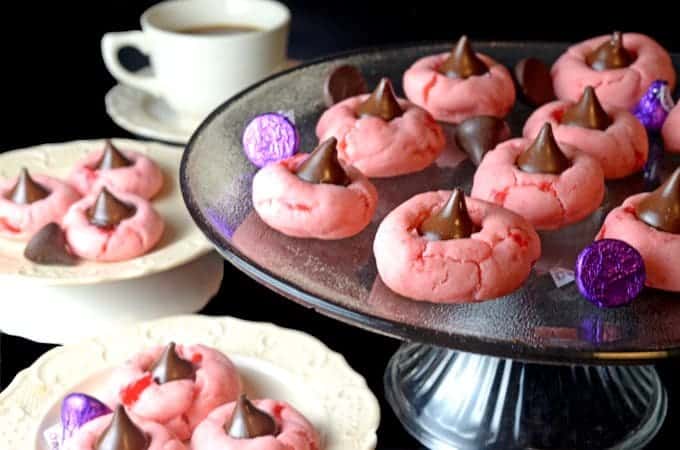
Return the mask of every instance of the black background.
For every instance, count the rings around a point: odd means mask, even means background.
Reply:
[[[101,36],[107,31],[138,29],[139,15],[154,1],[116,2],[50,2],[21,2],[4,5],[0,30],[0,109],[3,119],[0,129],[0,149],[13,149],[42,143],[106,137],[133,137],[112,123],[105,112],[103,96],[115,83],[104,67],[99,50]],[[671,51],[680,51],[680,35],[677,31],[677,16],[655,4],[604,4],[506,2],[503,7],[488,1],[470,3],[421,0],[402,5],[394,2],[372,2],[368,0],[322,1],[285,0],[293,14],[289,53],[292,58],[307,59],[351,48],[421,40],[455,40],[464,32],[474,39],[497,40],[544,40],[575,41],[616,29],[644,32],[653,36]],[[268,321],[309,332],[346,357],[352,366],[364,375],[381,402],[383,417],[379,435],[379,449],[406,449],[419,447],[401,428],[382,396],[382,373],[389,358],[399,345],[397,341],[344,325],[289,302],[263,288],[227,264],[222,290],[203,312],[209,314],[225,314],[256,321]],[[26,367],[51,346],[37,344],[18,338],[3,336],[1,342],[0,384],[5,387],[18,371]],[[670,361],[659,366],[671,400],[666,424],[651,448],[676,448],[673,429],[680,406],[678,386],[674,379],[680,364]],[[11,308],[16,299],[4,297],[0,286],[1,308]]]

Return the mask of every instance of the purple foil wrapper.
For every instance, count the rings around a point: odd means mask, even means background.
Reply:
[[[623,335],[621,328],[614,324],[606,322],[601,318],[593,316],[589,316],[582,320],[579,330],[579,338],[587,341],[593,344],[600,345],[616,341],[622,339]]]
[[[660,131],[668,115],[674,104],[667,81],[662,80],[658,80],[653,82],[635,107],[633,113],[645,127],[649,131]]]
[[[293,156],[298,150],[300,143],[299,133],[292,121],[282,114],[271,112],[256,116],[247,124],[242,137],[242,142],[244,151],[249,160],[258,167],[263,167],[270,163],[282,160]]]
[[[94,397],[81,393],[71,393],[64,398],[61,409],[62,442],[70,437],[81,427],[88,422],[98,417],[108,414],[112,412],[110,408]]]
[[[661,173],[664,156],[664,150],[662,137],[659,132],[648,131],[648,137],[649,149],[648,158],[643,169],[643,178],[644,182],[643,186],[643,190],[648,192],[657,189],[661,184]]]
[[[579,254],[576,263],[576,282],[579,290],[586,299],[600,308],[609,308],[623,306],[633,301],[643,289],[646,278],[646,273],[643,260],[639,252],[634,248],[622,241],[611,239],[604,239],[592,243]]]

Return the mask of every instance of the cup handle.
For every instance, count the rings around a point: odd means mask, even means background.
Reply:
[[[105,65],[110,73],[120,82],[147,92],[156,96],[160,95],[160,87],[156,77],[149,75],[140,75],[134,72],[129,71],[121,65],[118,57],[118,53],[120,49],[127,46],[131,46],[136,48],[146,55],[149,55],[149,48],[146,37],[142,31],[129,31],[127,32],[106,33],[103,37],[101,43],[101,50]]]

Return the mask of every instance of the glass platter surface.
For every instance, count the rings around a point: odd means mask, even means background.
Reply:
[[[352,238],[335,241],[306,240],[288,237],[266,226],[252,209],[251,182],[257,168],[246,159],[241,146],[241,135],[248,120],[260,113],[282,110],[293,114],[301,136],[301,151],[310,151],[316,146],[315,125],[324,109],[321,86],[330,67],[348,62],[360,68],[371,87],[383,76],[391,77],[398,95],[403,97],[402,74],[418,57],[450,50],[451,43],[429,43],[357,51],[314,61],[262,81],[224,103],[203,122],[189,141],[181,166],[181,186],[188,209],[200,228],[227,260],[256,280],[288,298],[347,323],[398,338],[469,352],[534,362],[613,365],[620,364],[641,364],[680,353],[680,295],[648,289],[630,306],[602,311],[584,300],[573,283],[557,288],[549,272],[551,268],[572,269],[577,253],[591,242],[607,212],[630,194],[644,190],[641,174],[608,184],[606,198],[601,208],[585,221],[557,232],[541,234],[544,255],[523,287],[502,299],[475,304],[443,305],[411,301],[390,291],[378,277],[372,251],[373,237],[382,218],[397,205],[419,192],[462,186],[469,193],[475,168],[467,159],[456,165],[449,162],[458,159],[451,148],[433,165],[417,174],[374,180],[380,197],[376,215],[367,229]],[[551,64],[567,47],[566,43],[480,42],[474,44],[476,50],[487,54],[511,68],[521,58],[534,55]],[[522,126],[532,109],[519,100],[508,119],[516,137],[520,135]],[[664,175],[678,163],[667,156],[662,165]],[[672,55],[676,68],[680,62],[680,55]],[[258,301],[244,298],[239,301]]]

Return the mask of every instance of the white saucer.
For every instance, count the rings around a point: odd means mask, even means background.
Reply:
[[[54,349],[46,353],[27,369],[19,373],[7,389],[0,394],[0,439],[4,449],[47,450],[42,435],[47,428],[57,423],[60,400],[71,391],[85,391],[95,395],[101,389],[109,370],[143,348],[168,342],[199,343],[214,347],[231,357],[239,369],[248,393],[254,397],[269,397],[289,402],[312,422],[321,435],[323,450],[370,450],[376,447],[376,432],[380,417],[378,402],[360,375],[353,371],[341,355],[333,352],[316,339],[302,332],[280,328],[270,324],[249,322],[227,317],[215,318],[196,316],[182,316],[144,323],[108,336]]]
[[[224,261],[215,251],[174,269],[135,279],[77,286],[48,286],[20,280],[9,280],[2,283],[3,305],[0,309],[0,332],[23,337],[34,341],[55,344],[64,344],[107,333],[113,329],[145,321],[176,315],[192,313],[201,310],[218,291],[223,277]]]
[[[141,90],[117,83],[105,96],[106,111],[113,121],[122,128],[136,135],[176,144],[186,144],[193,132],[201,122],[201,118],[184,116],[174,110],[161,98],[155,97]]]
[[[173,109],[161,98],[155,97],[144,91],[126,85],[116,84],[105,96],[106,111],[113,121],[122,128],[136,135],[175,144],[186,145],[195,129],[201,124],[203,117],[189,116]],[[287,69],[299,64],[299,61],[289,60],[282,69]],[[145,68],[139,73],[149,73],[151,69]]]
[[[120,148],[137,151],[148,156],[157,163],[163,172],[165,180],[163,189],[153,201],[153,206],[163,217],[167,226],[162,240],[152,251],[143,256],[127,261],[111,263],[82,262],[75,266],[48,266],[34,264],[23,257],[24,243],[0,238],[0,283],[12,282],[16,280],[51,286],[78,285],[117,281],[151,275],[182,266],[208,252],[213,248],[189,216],[183,201],[179,184],[179,166],[182,153],[182,148],[154,143],[115,139],[113,143]],[[68,176],[75,163],[89,152],[103,148],[104,142],[100,140],[43,145],[35,147],[7,152],[0,155],[0,178],[15,177],[22,166],[32,172],[50,175],[63,179]],[[1,305],[12,300],[3,295]]]

